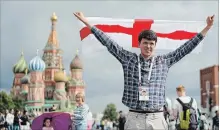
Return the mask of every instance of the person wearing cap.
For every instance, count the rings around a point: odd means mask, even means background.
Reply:
[[[207,26],[199,33],[189,40],[184,44],[175,50],[169,53],[162,55],[155,56],[154,53],[156,47],[157,41],[157,35],[154,31],[150,30],[144,30],[139,34],[138,38],[139,46],[141,52],[142,53],[138,55],[129,51],[125,50],[123,47],[119,46],[117,42],[112,39],[106,34],[95,26],[91,25],[81,12],[74,13],[74,16],[87,26],[101,44],[107,47],[108,51],[121,63],[123,69],[124,75],[124,90],[122,99],[122,103],[129,108],[129,112],[127,116],[127,120],[125,124],[125,129],[151,129],[156,130],[163,129],[167,129],[167,124],[164,118],[163,111],[163,107],[165,104],[165,85],[169,69],[171,67],[185,56],[191,52],[204,38],[206,34],[212,26],[214,21],[214,16],[207,17]],[[144,99],[141,94],[141,89],[146,89],[148,97]]]

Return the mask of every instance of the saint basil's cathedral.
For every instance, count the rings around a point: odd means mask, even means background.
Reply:
[[[23,51],[18,62],[14,65],[13,70],[14,76],[13,85],[11,90],[11,94],[16,98],[23,100],[25,105],[25,109],[32,112],[39,113],[47,112],[51,107],[55,106],[59,110],[67,111],[73,109],[75,102],[75,95],[79,92],[85,93],[85,83],[82,78],[82,70],[83,72],[82,64],[77,53],[70,64],[71,76],[67,76],[63,67],[62,58],[62,52],[59,46],[56,29],[57,17],[54,12],[51,18],[52,28],[47,42],[45,47],[43,51],[43,55],[44,56],[40,57],[37,50],[37,54],[28,64],[25,60]]]

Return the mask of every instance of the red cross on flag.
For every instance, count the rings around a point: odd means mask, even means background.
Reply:
[[[205,22],[197,21],[180,21],[164,20],[142,19],[121,19],[109,18],[91,17],[87,17],[88,21],[93,25],[94,25],[108,35],[120,45],[126,49],[134,48],[138,48],[138,36],[141,31],[146,29],[150,29],[157,33],[158,39],[158,41],[156,46],[156,50],[174,50],[183,44],[188,40],[189,40],[202,30],[204,28],[206,24]],[[90,36],[91,32],[83,23],[81,23],[80,32],[80,36],[81,40],[83,43],[83,53],[86,49],[87,53],[89,51],[95,52],[93,51],[99,51],[105,48],[102,44],[97,41],[97,43],[93,44],[95,42],[91,42],[97,39],[92,35],[91,34]],[[202,48],[202,44],[201,42],[197,48],[192,52],[196,53],[201,52]],[[88,46],[92,46],[92,48],[88,48]]]

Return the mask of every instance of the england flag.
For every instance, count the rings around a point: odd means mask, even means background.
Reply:
[[[139,33],[143,30],[153,30],[158,35],[158,40],[156,46],[156,50],[163,51],[171,51],[176,49],[187,41],[194,37],[198,33],[202,31],[206,24],[205,22],[197,21],[182,21],[164,20],[142,19],[118,19],[114,18],[92,17],[87,17],[89,23],[95,26],[104,32],[108,35],[121,46],[125,49],[130,50],[133,48],[138,48],[138,37]],[[87,54],[92,53],[99,51],[107,49],[92,35],[90,30],[82,23],[80,25],[80,38],[82,42],[82,52]],[[192,53],[198,53],[202,51],[202,41]]]

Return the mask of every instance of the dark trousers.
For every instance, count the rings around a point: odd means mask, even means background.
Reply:
[[[125,124],[119,124],[119,130],[124,130],[124,128]]]

